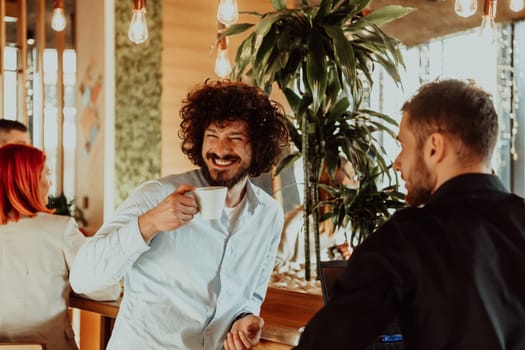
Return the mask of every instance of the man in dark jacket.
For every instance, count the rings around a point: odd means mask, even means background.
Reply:
[[[402,149],[393,165],[405,181],[408,207],[397,213],[354,251],[344,275],[336,284],[333,297],[308,324],[296,349],[365,349],[394,319],[398,319],[407,349],[428,350],[439,349],[490,350],[501,349],[512,350],[525,349],[525,203],[523,199],[508,192],[497,177],[491,174],[490,162],[498,134],[497,117],[490,96],[472,84],[455,80],[448,80],[424,85],[412,99],[404,104],[398,137]]]

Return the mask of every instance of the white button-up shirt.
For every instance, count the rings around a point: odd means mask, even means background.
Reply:
[[[173,175],[154,181],[145,182],[121,205],[112,221],[103,226],[82,248],[75,259],[70,278],[73,289],[82,293],[109,285],[125,277],[124,296],[108,348],[112,350],[155,349],[221,349],[225,335],[229,330],[236,315],[245,312],[258,314],[265,295],[283,224],[283,212],[279,204],[261,189],[248,182],[246,194],[246,202],[236,223],[230,233],[228,218],[224,212],[220,220],[203,220],[198,214],[187,224],[175,230],[159,233],[146,245],[138,229],[138,216],[155,206],[181,184],[186,183],[199,187],[208,185],[199,169],[181,174]]]

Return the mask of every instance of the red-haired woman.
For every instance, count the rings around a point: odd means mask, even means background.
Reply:
[[[0,343],[14,341],[37,341],[45,343],[49,350],[66,350],[77,349],[67,310],[70,292],[69,277],[69,268],[78,250],[85,240],[84,236],[78,231],[75,221],[69,217],[54,215],[46,206],[50,187],[49,170],[45,162],[46,158],[43,152],[31,146],[16,144],[8,144],[0,148]],[[88,297],[97,299],[116,299],[120,291],[118,285]]]

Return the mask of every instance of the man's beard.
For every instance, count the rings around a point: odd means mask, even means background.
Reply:
[[[405,199],[408,205],[413,206],[419,206],[426,203],[432,194],[432,175],[423,160],[421,154],[419,154],[414,167],[411,170],[410,178],[411,184],[411,189],[407,193]]]
[[[249,166],[242,166],[238,171],[238,172],[231,177],[227,178],[227,170],[222,171],[214,170],[214,176],[210,171],[206,163],[202,168],[203,174],[205,178],[211,186],[225,186],[231,188],[242,180],[249,175]],[[206,158],[210,160],[217,159],[239,161],[239,157],[230,155],[225,156],[221,157],[213,153],[207,153]]]

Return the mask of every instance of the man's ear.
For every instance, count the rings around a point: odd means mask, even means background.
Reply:
[[[441,133],[435,132],[428,137],[425,149],[425,156],[427,160],[427,164],[431,165],[435,165],[442,162],[446,156],[447,152],[448,141],[446,137]]]

